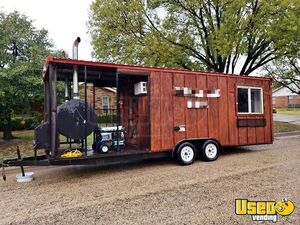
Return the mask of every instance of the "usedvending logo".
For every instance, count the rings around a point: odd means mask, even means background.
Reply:
[[[246,199],[236,199],[235,202],[235,211],[236,215],[249,215],[251,216],[253,221],[268,221],[277,222],[278,220],[279,215],[282,216],[288,216],[292,214],[294,210],[295,207],[293,202],[287,199],[282,199],[282,201],[274,202],[276,201],[250,201]]]

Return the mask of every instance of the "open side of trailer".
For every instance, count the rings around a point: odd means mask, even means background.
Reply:
[[[35,148],[33,157],[2,161],[2,166],[57,165],[108,164],[151,158],[156,158],[173,156],[177,158],[180,163],[186,165],[193,163],[198,154],[203,160],[210,161],[217,159],[223,146],[237,146],[259,144],[268,144],[273,142],[272,112],[271,101],[272,95],[270,78],[231,75],[218,73],[124,65],[47,57],[43,73],[44,89],[44,121],[35,129]],[[108,87],[116,89],[116,106],[113,124],[114,130],[108,132],[97,119],[95,114],[97,98],[95,94],[95,89],[100,87]],[[75,157],[63,157],[64,152],[77,148],[82,154]],[[109,142],[104,142],[104,134],[100,141],[97,139],[100,131],[115,138]],[[58,95],[57,88],[61,82],[65,87],[65,100]],[[87,90],[88,86],[93,88],[93,101],[89,103]],[[78,92],[78,82],[83,88],[83,94]],[[40,151],[45,151],[45,155],[39,155]],[[88,145],[93,143],[93,149]]]

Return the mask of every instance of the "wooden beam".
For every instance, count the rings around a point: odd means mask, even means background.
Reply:
[[[56,78],[57,76],[56,67],[50,64],[49,65],[49,74],[50,90],[51,108],[51,126],[50,124],[51,130],[51,134],[50,132],[51,140],[51,156],[54,157],[56,156],[56,141],[57,137],[56,124],[57,103],[56,94]]]

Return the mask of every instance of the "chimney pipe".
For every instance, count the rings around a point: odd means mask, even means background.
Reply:
[[[70,100],[69,93],[69,81],[67,77],[65,80],[65,102],[68,102]]]
[[[79,99],[78,84],[78,66],[76,65],[74,65],[73,80],[73,99]],[[74,60],[78,60],[78,46],[81,40],[78,36],[74,42],[72,52],[72,56]]]

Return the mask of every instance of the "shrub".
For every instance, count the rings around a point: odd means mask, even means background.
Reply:
[[[39,122],[37,118],[32,116],[15,116],[14,118],[13,116],[11,120],[12,130],[20,130],[31,129],[35,128],[36,124],[37,126]],[[3,131],[4,124],[0,123],[0,130]]]
[[[116,114],[101,114],[103,115],[98,115],[98,123],[113,123],[117,121],[117,117]]]

